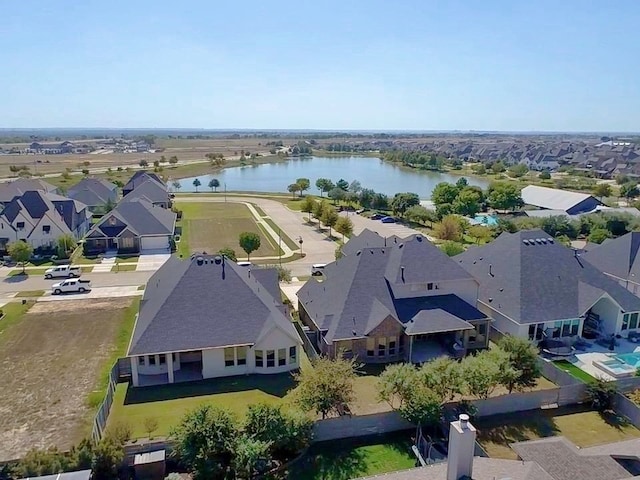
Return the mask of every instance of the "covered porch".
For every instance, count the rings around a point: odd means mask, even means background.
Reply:
[[[143,355],[134,357],[130,357],[132,370],[132,382],[134,387],[142,387],[203,380],[203,374],[202,351],[190,351],[188,352],[177,352],[168,354]]]

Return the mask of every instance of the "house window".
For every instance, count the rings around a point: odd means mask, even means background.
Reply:
[[[262,367],[264,366],[263,355],[263,351],[261,350],[257,350],[255,351],[256,367]]]
[[[280,348],[282,349],[278,349],[278,366],[285,366],[286,364],[286,348]]]
[[[378,356],[385,356],[386,354],[386,337],[383,337],[378,339]]]
[[[149,366],[154,365],[156,364],[156,360],[155,355],[151,355],[150,357],[149,355]]]
[[[375,339],[373,338],[367,338],[367,356],[369,357],[373,357],[375,353]]]
[[[293,346],[289,347],[289,363],[291,364],[295,364],[297,361],[297,348],[296,346]]]
[[[145,358],[144,356],[140,356],[139,358],[138,356],[138,361],[139,365],[144,366],[145,364]]]
[[[487,331],[487,324],[485,323],[481,323],[481,324],[477,326],[478,334],[484,336],[486,335]]]
[[[638,326],[638,313],[632,313],[630,317],[629,328],[630,329],[636,329]]]
[[[428,291],[433,290],[434,286],[434,284],[432,283],[427,283],[427,289]]]
[[[17,222],[17,224],[16,225],[18,229],[24,229],[25,223],[23,222]]]
[[[159,364],[162,365],[166,363],[166,358],[165,354],[160,354],[159,357]]]
[[[274,367],[275,365],[275,351],[273,350],[267,350],[266,356],[267,358],[267,367]]]
[[[561,335],[562,337],[569,336],[571,333],[571,322],[569,321],[570,322],[565,321],[563,323]]]
[[[622,327],[621,330],[627,330],[629,325],[629,319],[630,315],[628,314],[624,314],[623,317]]]
[[[236,349],[237,365],[246,365],[246,363],[247,347],[243,346],[241,347],[237,347]]]
[[[225,367],[230,367],[235,366],[235,351],[234,347],[226,347],[228,348],[224,348],[224,353]]]
[[[50,229],[51,229],[50,225],[44,225],[42,228],[43,233],[48,234],[50,233]]]
[[[389,355],[395,355],[396,353],[396,338],[394,335],[393,337],[389,337],[388,342],[389,351]]]
[[[571,321],[571,335],[574,336],[578,335],[580,324],[580,320],[578,319],[576,319]]]

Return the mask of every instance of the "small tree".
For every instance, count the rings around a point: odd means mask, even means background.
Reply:
[[[341,246],[337,246],[334,252],[334,259],[337,260],[341,259],[344,255],[342,251],[342,250]]]
[[[353,233],[353,225],[352,220],[346,217],[340,215],[335,224],[335,230],[342,235],[343,243],[346,235],[350,237]]]
[[[299,189],[299,185],[297,183],[293,183],[289,185],[288,185],[287,189],[289,193],[292,193],[292,197],[295,198],[296,194],[296,191],[297,193]]]
[[[220,185],[220,183],[218,179],[214,178],[210,180],[208,184],[209,188],[214,191],[217,192],[217,189]]]
[[[587,238],[589,242],[599,244],[603,243],[607,239],[612,237],[611,233],[608,229],[604,228],[596,228],[592,230]]]
[[[298,178],[295,183],[298,185],[298,189],[300,192],[300,196],[302,196],[303,192],[309,189],[310,187],[310,180],[307,178]]]
[[[301,210],[309,215],[308,220],[309,218],[309,223],[311,220],[311,216],[314,211],[317,202],[311,196],[307,195],[304,199],[301,204]]]
[[[334,359],[321,357],[313,362],[313,368],[305,368],[295,375],[298,385],[294,392],[295,401],[303,411],[313,411],[321,414],[323,419],[331,413],[339,413],[348,406],[354,399],[354,383],[358,366],[354,359],[345,359],[341,357]]]
[[[404,403],[398,410],[401,416],[406,420],[419,426],[431,427],[435,426],[440,422],[442,415],[442,406],[440,398],[431,390],[423,384],[418,384],[411,389]]]
[[[419,205],[420,201],[418,195],[414,193],[397,193],[394,197],[391,202],[391,207],[394,213],[404,216],[405,212],[411,207],[414,206]]]
[[[379,399],[388,403],[394,409],[401,408],[408,397],[410,391],[419,381],[418,370],[412,365],[405,362],[400,364],[392,364],[388,365],[379,377],[377,382],[378,394]]]
[[[468,230],[468,234],[475,239],[477,244],[480,244],[480,242],[485,242],[492,238],[492,233],[491,229],[485,226],[481,225],[471,225]]]
[[[178,162],[178,157],[174,155],[169,158],[169,161],[170,165],[176,165]]]
[[[319,220],[318,223],[318,230],[320,230],[320,224],[323,213],[326,209],[331,208],[327,203],[325,199],[320,202],[316,202],[316,203],[313,208],[313,216]]]
[[[232,261],[236,262],[237,260],[236,252],[232,249],[228,247],[227,247],[220,249],[218,252],[218,254],[223,256]]]
[[[511,367],[520,373],[510,382],[505,385],[510,394],[513,390],[521,390],[525,388],[530,388],[535,386],[537,380],[541,375],[538,359],[538,350],[526,339],[510,335],[505,335],[498,341],[498,347],[508,354],[509,360]]]
[[[466,386],[464,378],[464,374],[461,363],[449,357],[440,357],[424,364],[421,368],[419,373],[424,384],[435,393],[436,393],[442,403],[453,400],[456,395],[461,395],[465,392]]]
[[[248,261],[250,258],[250,254],[255,251],[259,249],[261,244],[260,236],[256,233],[252,232],[242,232],[239,236],[239,245],[247,254]]]
[[[334,205],[335,204],[345,199],[346,194],[346,191],[340,188],[336,187],[334,187],[329,191],[328,196],[330,198],[334,201]]]
[[[637,184],[633,182],[629,182],[624,184],[620,186],[620,195],[628,200],[634,198],[638,197],[640,195],[640,191]]]
[[[116,440],[107,436],[96,445],[93,450],[93,455],[91,467],[92,473],[92,479],[99,480],[111,480],[118,477],[118,471],[124,460],[124,450],[122,445]]]
[[[587,397],[593,408],[601,412],[607,411],[612,409],[615,396],[617,392],[615,381],[609,381],[599,378],[587,386]]]
[[[157,168],[161,165],[160,164],[159,160],[155,160],[153,163],[154,167]]]
[[[329,179],[325,178],[321,178],[317,179],[315,184],[318,189],[320,192],[320,196],[322,197],[324,192],[325,193],[331,191],[334,187],[334,186],[333,182]]]
[[[76,244],[75,240],[72,235],[66,234],[59,237],[57,243],[58,243],[57,254],[59,258],[64,259],[68,258],[71,251],[75,248]]]
[[[235,442],[233,454],[232,466],[238,479],[251,479],[258,474],[264,474],[268,468],[268,452],[271,444],[247,435],[240,435]]]
[[[196,190],[196,194],[198,191],[198,187],[202,186],[201,185],[201,181],[197,178],[195,179],[194,179],[192,183]]]
[[[145,159],[141,159],[139,162],[139,166],[143,168],[146,168],[148,165],[148,161]]]
[[[424,207],[420,205],[415,205],[407,209],[405,213],[405,217],[410,220],[419,223],[427,223],[428,221],[431,226],[438,219],[435,212]]]
[[[543,180],[547,180],[551,179],[551,175],[550,172],[545,170],[546,171],[542,171],[538,176],[539,179]]]
[[[606,183],[597,183],[593,188],[593,194],[601,200],[605,197],[611,197],[612,195],[612,189],[610,185]]]
[[[462,231],[459,219],[453,215],[446,215],[440,222],[435,225],[434,231],[434,235],[441,240],[460,241],[462,237]]]
[[[146,417],[143,421],[143,423],[144,429],[147,434],[149,439],[152,439],[152,433],[157,430],[158,426],[158,421],[156,417]]]
[[[461,243],[452,241],[445,241],[440,245],[440,249],[448,256],[451,257],[459,254],[464,252],[464,247]]]
[[[331,237],[331,230],[333,226],[335,226],[338,220],[339,216],[333,208],[330,207],[323,209],[322,215],[320,220],[325,226],[329,228],[329,237]]]
[[[281,452],[294,453],[306,447],[310,443],[313,423],[306,415],[289,409],[285,410],[280,406],[262,403],[250,405],[248,408],[244,425],[244,432],[253,438],[269,443],[274,452]]]
[[[33,247],[26,242],[20,240],[15,242],[9,243],[7,246],[7,251],[12,260],[17,263],[22,265],[22,274],[25,274],[25,265],[29,260],[33,253]]]
[[[177,180],[175,180],[172,182],[172,186],[175,191],[179,191],[182,187],[181,183]]]
[[[492,349],[483,351],[474,356],[469,356],[464,359],[461,366],[468,390],[468,393],[478,398],[485,399],[493,392],[498,385],[510,383],[518,372],[514,371],[511,367],[508,354],[500,349]]]

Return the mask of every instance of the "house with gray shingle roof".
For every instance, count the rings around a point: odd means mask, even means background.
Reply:
[[[169,251],[171,247],[171,241],[175,230],[176,214],[170,210],[154,205],[145,199],[136,199],[129,201],[122,201],[112,210],[101,218],[91,229],[85,238],[84,251],[86,255],[94,255],[116,250],[120,253],[143,253],[149,251]]]
[[[299,368],[301,341],[293,325],[287,308],[281,302],[277,271],[273,269],[253,269],[239,266],[225,257],[194,253],[189,259],[170,258],[150,279],[147,284],[128,350],[132,368],[133,386],[140,386],[236,375],[284,373]]]
[[[85,177],[79,182],[71,187],[67,191],[67,197],[77,200],[87,205],[92,212],[99,211],[110,202],[114,206],[118,199],[117,185],[102,179],[90,177]]]
[[[594,334],[605,335],[625,333],[625,319],[634,319],[637,324],[640,311],[640,299],[581,257],[578,252],[557,243],[542,230],[528,230],[512,234],[504,233],[492,242],[481,247],[472,248],[453,258],[479,282],[478,299],[478,308],[493,319],[492,326],[501,332],[535,340],[550,338],[560,339],[582,335],[585,324]]]
[[[22,195],[28,191],[43,191],[49,193],[57,193],[58,191],[56,187],[40,179],[30,178],[20,178],[7,182],[0,182],[0,204],[3,206],[12,201],[13,199]]]
[[[405,360],[419,363],[448,352],[463,355],[467,350],[485,348],[488,344],[489,318],[475,307],[478,291],[478,281],[420,234],[395,242],[387,242],[387,246],[365,247],[349,254],[325,267],[322,282],[312,278],[298,292],[300,319],[312,330],[318,350],[325,355],[336,356],[340,352],[345,356],[357,356],[359,361],[377,363]],[[366,244],[354,237],[347,243]]]
[[[122,188],[123,196],[123,200],[131,200],[144,198],[153,204],[168,209],[171,205],[168,189],[164,181],[155,173],[142,170],[136,172]]]

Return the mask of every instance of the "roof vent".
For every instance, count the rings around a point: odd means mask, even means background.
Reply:
[[[370,254],[374,254],[374,251],[372,250],[370,250]]]
[[[200,256],[199,255],[196,259],[196,261],[197,265],[202,266],[204,262],[204,258]]]
[[[222,262],[222,257],[220,256],[215,256],[214,259],[214,261],[216,265],[220,265]]]
[[[542,244],[542,239],[540,238],[536,238],[535,240],[537,244]]]
[[[421,235],[417,235],[416,238],[416,239],[418,242],[422,242],[423,238]]]
[[[549,238],[548,236],[547,241],[552,244],[554,243],[554,239],[550,237]]]
[[[489,302],[492,302],[493,300],[492,296],[491,298],[490,296],[488,299]]]
[[[524,243],[522,244],[529,245],[529,240],[525,239],[521,242]]]
[[[363,251],[359,250],[356,252],[356,256],[360,256],[362,252]]]

